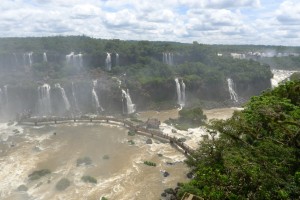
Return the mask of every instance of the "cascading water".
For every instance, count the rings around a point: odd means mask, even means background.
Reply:
[[[51,105],[50,92],[51,86],[45,83],[41,86],[38,87],[38,94],[39,110],[39,114],[46,115],[52,114],[51,113]]]
[[[173,53],[168,52],[170,53],[163,52],[163,63],[170,65],[173,65]]]
[[[177,102],[181,107],[181,108],[185,106],[186,97],[185,96],[185,84],[182,79],[181,84],[181,86],[178,79],[179,78],[175,78],[176,87],[177,95]]]
[[[74,52],[69,53],[71,54],[66,55],[66,60],[67,64],[70,64],[74,55]]]
[[[82,54],[80,53],[78,54],[73,56],[74,61],[73,62],[77,67],[82,68],[83,59],[82,58]]]
[[[107,51],[107,56],[105,62],[106,69],[109,71],[111,71],[111,53],[108,53]]]
[[[82,54],[80,53],[76,55],[75,56],[74,52],[69,53],[71,54],[66,55],[66,61],[67,65],[79,68],[82,68],[83,64],[83,61]]]
[[[28,55],[29,63],[30,69],[32,66],[32,58],[33,52],[29,52]]]
[[[33,52],[28,52],[30,53],[24,53],[23,56],[24,68],[28,67],[28,65],[31,69],[32,65],[33,62],[32,59]]]
[[[131,114],[135,112],[136,111],[136,107],[134,103],[133,105],[129,92],[128,88],[126,93],[126,91],[122,89],[122,101],[123,103],[125,99],[126,100],[127,114]],[[125,114],[125,109],[123,109],[123,113]],[[124,103],[123,104],[124,106]]]
[[[296,72],[296,71],[280,70],[276,70],[275,69],[271,70],[271,71],[273,75],[273,79],[272,77],[271,82],[272,88],[276,87],[280,84],[279,83],[289,78],[292,74]]]
[[[47,56],[45,51],[43,54],[43,62],[47,62]]]
[[[116,66],[119,66],[119,55],[120,54],[116,53]]]
[[[81,111],[79,109],[78,102],[76,96],[74,83],[72,81],[72,93],[74,104],[76,111],[80,112],[78,111]]]
[[[236,92],[234,90],[234,84],[232,79],[231,78],[227,78],[228,88],[230,96],[230,99],[234,101],[234,102],[238,102],[238,96]]]
[[[57,87],[60,91],[64,102],[65,108],[68,112],[70,109],[70,104],[65,92],[64,88],[62,87],[61,86],[59,83],[56,83],[55,86],[56,89]]]
[[[101,111],[105,111],[104,110],[100,104],[97,94],[95,89],[97,85],[97,80],[93,80],[93,83],[92,94],[94,102],[95,102],[97,114],[100,108]]]
[[[183,81],[182,79],[181,84],[182,89],[181,93],[183,105],[184,107],[186,100],[185,91],[185,87],[186,87],[184,82]]]

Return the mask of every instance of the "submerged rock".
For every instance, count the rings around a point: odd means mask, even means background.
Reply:
[[[150,138],[146,140],[146,144],[152,144],[153,143],[152,138],[151,140]]]
[[[166,177],[168,177],[170,175],[166,170],[164,173],[163,171],[163,176]]]
[[[187,178],[192,179],[193,178],[193,174],[194,173],[191,172],[187,173],[186,177],[187,175]]]
[[[28,190],[27,185],[26,187],[23,183],[23,185],[21,185],[16,189],[19,191],[27,191]]]
[[[146,123],[146,127],[148,128],[155,129],[159,129],[160,124],[161,124],[159,120],[154,118],[152,119],[148,119]]]

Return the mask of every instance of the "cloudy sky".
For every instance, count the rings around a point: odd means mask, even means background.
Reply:
[[[197,41],[201,43],[212,44],[254,44],[277,45],[287,45],[300,46],[300,0],[0,0],[0,37],[13,37],[67,35],[85,35],[97,38],[132,40],[153,40],[187,42]]]

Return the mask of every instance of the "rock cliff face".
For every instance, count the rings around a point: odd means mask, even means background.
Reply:
[[[197,44],[177,44],[158,42],[138,41],[140,42],[98,40],[85,37],[52,37],[48,38],[22,38],[0,39],[0,116],[14,116],[19,112],[29,111],[36,115],[46,114],[40,109],[47,104],[47,114],[56,115],[72,115],[89,113],[122,114],[129,113],[128,105],[135,106],[137,111],[152,109],[156,110],[173,108],[181,106],[190,106],[199,105],[203,107],[226,106],[238,105],[253,96],[270,87],[271,72],[268,66],[263,66],[253,61],[235,60],[231,58],[218,57],[210,46]],[[38,91],[38,87],[48,84],[49,90],[46,95]],[[231,99],[233,90],[238,97],[238,101]],[[229,77],[234,84],[229,88],[227,82]],[[123,99],[125,93],[131,96],[126,96],[128,102]],[[57,83],[62,87],[54,87]],[[178,95],[180,89],[182,94]]]
[[[52,115],[63,115],[91,113],[96,113],[97,109],[93,100],[92,91],[92,80],[82,80],[64,81],[61,85],[64,89],[67,97],[70,103],[70,110],[66,110],[60,91],[54,87],[54,83],[63,80],[48,80],[51,87],[50,94]],[[127,87],[130,91],[132,102],[136,104],[137,110],[153,109],[157,110],[178,107],[177,102],[176,84],[174,80],[170,79],[160,82],[150,82],[143,85],[131,85]],[[7,90],[7,94],[1,93],[1,99],[3,99],[0,106],[0,111],[2,116],[11,116],[29,109],[35,115],[40,114],[39,107],[40,106],[38,90],[39,83],[34,83],[29,85],[22,85],[18,84],[6,86]],[[209,84],[198,81],[187,82],[186,87],[186,106],[201,105],[201,101],[210,102],[214,105],[222,106],[238,104],[232,101],[231,102],[226,80],[223,83]],[[109,114],[124,113],[124,101],[122,104],[122,87],[127,88],[123,84],[120,88],[118,83],[109,76],[103,76],[98,79],[95,89],[100,104],[104,109],[103,113]],[[270,80],[261,80],[253,82],[237,82],[235,87],[241,103],[250,97],[257,94],[270,87]],[[2,92],[4,90],[4,86],[2,86]]]

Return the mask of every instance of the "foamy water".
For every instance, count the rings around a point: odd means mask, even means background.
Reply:
[[[122,128],[108,125],[90,124],[80,124],[72,125],[68,124],[60,125],[48,125],[37,127],[25,127],[24,129],[15,125],[8,127],[5,124],[1,126],[1,134],[11,133],[7,130],[13,130],[18,127],[21,133],[9,135],[9,141],[15,141],[16,145],[14,147],[4,146],[5,154],[2,153],[0,159],[0,180],[5,180],[0,182],[0,195],[1,199],[38,199],[42,200],[53,199],[99,199],[104,196],[110,199],[157,199],[165,188],[171,187],[175,187],[177,182],[187,181],[186,174],[189,171],[183,162],[184,156],[179,152],[168,144],[153,140],[153,144],[146,144],[147,137],[141,136],[127,136],[127,130]],[[28,175],[34,171],[41,169],[48,169],[53,172],[38,180],[33,181],[28,179]],[[63,177],[68,178],[72,184],[64,191],[58,192],[55,187],[56,183]],[[88,166],[76,166],[76,159],[86,156],[89,156],[92,160],[92,165]],[[84,175],[89,175],[95,177],[98,182],[97,184],[85,183],[80,179]],[[142,164],[145,160],[151,161],[157,163],[157,167],[152,167]],[[19,193],[16,189],[23,184],[28,187],[28,191]],[[161,171],[168,171],[171,176],[164,178]],[[133,140],[136,145],[130,145],[127,140]],[[167,165],[166,162],[173,162],[177,164],[171,166]],[[105,155],[109,155],[109,159],[106,160],[102,158]],[[158,153],[163,154],[163,156],[159,158]]]

